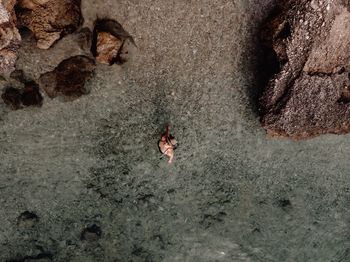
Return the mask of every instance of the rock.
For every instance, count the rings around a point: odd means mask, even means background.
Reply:
[[[127,61],[129,55],[128,46],[131,42],[131,44],[135,45],[134,41],[130,34],[124,30],[121,24],[111,19],[97,19],[94,26],[92,47],[91,50],[96,59],[99,63],[111,65],[116,63],[121,64]]]
[[[17,89],[13,87],[6,87],[1,97],[5,104],[11,107],[11,109],[16,110],[20,108],[21,108],[21,92]]]
[[[54,98],[60,95],[64,96],[66,100],[73,100],[85,94],[89,93],[89,90],[85,86],[85,82],[92,77],[95,67],[95,61],[87,56],[75,56],[62,61],[52,72],[45,73],[41,76],[39,80],[40,85],[45,91],[50,98]]]
[[[17,221],[17,225],[22,228],[29,228],[33,227],[39,220],[39,218],[35,213],[28,211],[24,211],[26,212],[21,213],[18,218]]]
[[[24,70],[17,70],[13,71],[10,75],[11,79],[15,80],[21,83],[25,83],[27,80],[28,82],[28,80],[25,75],[23,71]]]
[[[17,57],[17,52],[20,46],[21,37],[16,26],[16,18],[14,10],[14,6],[17,0],[5,0],[0,3],[0,74],[6,73],[4,74],[10,73],[15,70],[15,64]]]
[[[87,227],[82,231],[81,238],[81,240],[90,241],[90,242],[95,241],[96,241],[101,238],[102,232],[101,228],[95,224],[92,225]]]
[[[99,63],[108,64],[113,64],[113,60],[118,56],[118,53],[123,44],[123,42],[117,38],[113,36],[113,35],[106,32],[99,32],[97,36],[97,46],[96,59]]]
[[[10,106],[12,110],[16,110],[24,107],[33,106],[41,107],[43,103],[43,98],[39,90],[39,86],[36,82],[32,81],[29,81],[24,83],[24,88],[18,89],[20,88],[10,87],[5,88],[3,93],[1,97],[6,105]]]
[[[22,104],[25,106],[36,106],[41,107],[43,102],[43,98],[39,90],[39,86],[36,82],[32,81],[25,83],[25,87],[22,93],[21,98]]]
[[[280,2],[276,13],[268,19],[264,27],[262,38],[264,45],[268,46],[275,55],[278,64],[277,73],[272,76],[266,89],[260,100],[261,123],[270,135],[288,137],[299,139],[307,138],[326,133],[334,133],[338,134],[345,133],[350,131],[350,84],[349,74],[350,70],[350,56],[348,52],[350,45],[350,15],[349,10],[350,4],[340,0],[335,1],[330,5],[322,2],[301,0],[302,1],[284,1]]]
[[[25,27],[31,30],[37,41],[38,48],[47,49],[51,47],[54,43],[65,35],[69,34],[78,29],[83,22],[83,20],[80,8],[81,4],[81,0],[62,0],[58,1],[54,0],[18,0],[16,11],[20,28],[21,27]]]
[[[322,73],[326,74],[335,73],[339,72],[345,66],[347,71],[350,71],[350,33],[348,32],[350,29],[350,14],[348,10],[344,7],[340,12],[335,18],[331,28],[328,35],[326,39],[317,45],[313,48],[304,67],[304,71],[311,74]]]

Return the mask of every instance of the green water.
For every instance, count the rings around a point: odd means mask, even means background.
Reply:
[[[56,261],[316,261],[350,261],[349,214],[350,192],[348,156],[350,141],[348,135],[340,136],[329,135],[301,142],[268,138],[260,127],[251,97],[261,85],[252,70],[257,60],[254,39],[255,31],[265,12],[269,2],[212,0],[148,0],[140,2],[131,0],[86,1],[83,2],[85,24],[90,27],[96,15],[116,18],[135,39],[138,49],[131,61],[123,66],[98,66],[95,78],[89,82],[91,93],[73,102],[45,99],[43,108],[10,111],[0,103],[0,150],[0,260],[23,259],[48,254],[45,259]],[[169,166],[159,153],[157,143],[166,123],[170,123],[172,132],[181,144],[176,151],[174,164]],[[37,213],[39,220],[32,228],[22,228],[17,225],[17,216],[27,210]],[[80,240],[82,230],[93,223],[102,229],[102,236],[98,241],[88,242]]]

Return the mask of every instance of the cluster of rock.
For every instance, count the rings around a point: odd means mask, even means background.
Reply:
[[[60,96],[67,100],[72,100],[90,92],[85,84],[93,75],[96,66],[96,62],[109,65],[116,64],[121,64],[127,61],[129,44],[135,44],[133,39],[123,28],[119,23],[111,19],[97,19],[94,25],[93,33],[89,28],[81,28],[84,21],[81,10],[81,0],[5,0],[0,3],[0,73],[7,78],[7,85],[4,89],[1,97],[5,103],[14,109],[35,105],[42,106],[43,98],[40,91],[44,90],[48,97],[53,98]],[[35,68],[30,74],[25,71],[28,65]],[[25,99],[30,90],[32,100]],[[33,52],[33,47],[43,51]],[[33,38],[36,44],[36,48],[32,43]]]

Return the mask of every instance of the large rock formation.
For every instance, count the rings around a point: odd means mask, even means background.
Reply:
[[[8,73],[14,71],[15,67],[14,68],[17,57],[17,51],[20,46],[21,37],[16,27],[16,18],[14,10],[14,7],[16,3],[16,0],[2,0],[0,3],[0,73]]]
[[[343,133],[350,132],[350,81],[349,77],[350,67],[350,5],[348,1],[337,0],[331,1],[313,1],[299,0],[297,1],[283,1],[279,3],[273,15],[269,18],[262,31],[263,42],[272,49],[279,65],[278,72],[271,79],[260,101],[260,108],[262,116],[261,123],[271,136],[284,136],[299,139],[306,138],[326,133]]]

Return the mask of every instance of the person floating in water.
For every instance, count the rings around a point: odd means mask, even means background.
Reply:
[[[174,136],[172,136],[169,132],[169,124],[168,126],[167,124],[165,133],[162,134],[161,139],[160,139],[158,144],[160,152],[165,155],[169,157],[169,159],[168,163],[171,164],[173,160],[174,156],[174,151],[177,147],[177,142]]]

